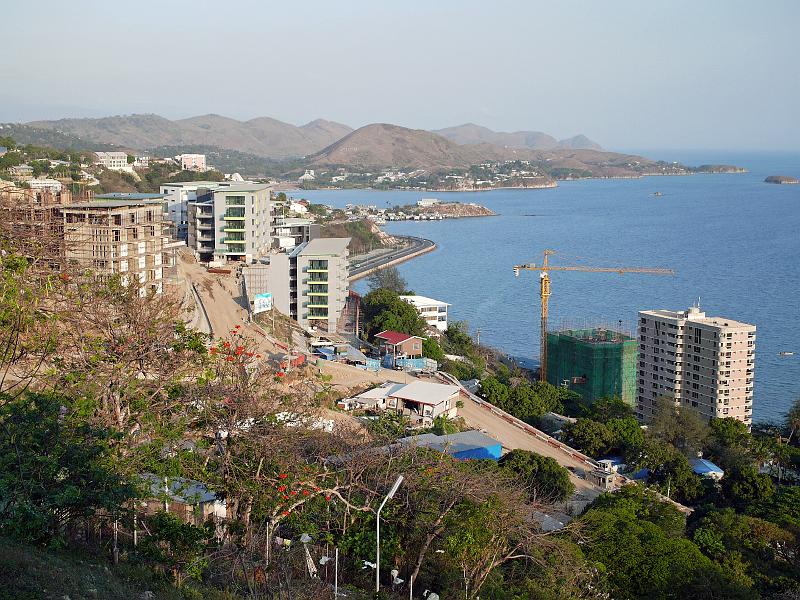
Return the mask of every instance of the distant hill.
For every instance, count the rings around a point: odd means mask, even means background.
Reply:
[[[550,150],[558,148],[602,150],[601,146],[583,135],[579,135],[559,141],[547,134],[537,131],[497,132],[482,126],[470,123],[433,131],[458,145],[472,145],[485,143],[510,148],[541,150]]]
[[[348,126],[326,120],[316,120],[299,127],[267,117],[241,121],[213,114],[172,121],[154,114],[106,117],[94,119],[63,119],[52,121],[37,121],[26,124],[32,128],[57,132],[67,136],[89,141],[134,149],[143,150],[166,146],[206,146],[242,152],[267,158],[278,159],[303,156],[319,151],[353,130]]]
[[[368,125],[356,130],[314,155],[308,156],[309,166],[345,166],[364,169],[395,168],[428,169],[463,168],[488,160],[502,160],[525,157],[514,151],[489,144],[459,145],[431,131],[410,129],[390,124],[379,123]]]

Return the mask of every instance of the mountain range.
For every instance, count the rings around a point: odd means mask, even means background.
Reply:
[[[327,146],[352,131],[350,127],[339,123],[318,119],[301,126],[296,126],[267,117],[261,117],[245,121],[240,121],[215,114],[211,114],[173,121],[154,114],[143,114],[89,119],[78,119],[72,118],[49,121],[35,121],[26,124],[31,128],[52,130],[82,140],[115,145],[127,149],[146,150],[164,146],[208,146],[243,152],[267,158],[280,159],[307,155]]]
[[[151,113],[97,118],[70,118],[26,123],[30,130],[44,130],[91,143],[109,144],[132,150],[149,150],[161,147],[202,146],[242,152],[270,159],[281,159],[310,156],[344,140],[355,131],[347,125],[320,119],[298,126],[267,117],[242,121],[214,114],[171,120]],[[543,132],[523,131],[511,133],[498,132],[473,124],[467,124],[435,131],[413,130],[386,124],[373,124],[359,129],[361,142],[368,138],[375,144],[374,153],[399,162],[386,164],[413,164],[444,165],[500,158],[507,155],[509,149],[538,150],[577,149],[602,149],[583,135],[559,141]],[[415,132],[416,143],[399,142],[411,131]],[[345,151],[340,144],[337,156]],[[422,152],[415,158],[410,155],[415,152]],[[457,149],[453,146],[464,146],[469,148]]]
[[[579,149],[602,150],[601,146],[583,135],[579,135],[559,141],[546,133],[535,131],[499,132],[471,123],[433,131],[459,145],[490,144],[508,148],[541,150],[568,149]]]

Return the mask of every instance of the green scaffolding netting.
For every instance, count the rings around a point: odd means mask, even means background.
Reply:
[[[618,396],[631,405],[635,403],[636,386],[638,342],[625,334],[608,329],[596,328],[594,329],[577,329],[547,333],[548,355],[547,379],[550,383],[557,386],[565,385],[580,395],[584,402],[590,403],[604,396]]]

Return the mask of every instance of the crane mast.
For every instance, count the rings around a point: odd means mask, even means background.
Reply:
[[[547,381],[548,358],[547,337],[549,310],[549,301],[551,294],[551,284],[549,271],[570,271],[616,273],[620,274],[631,273],[662,275],[674,275],[675,273],[672,269],[629,267],[597,267],[575,266],[553,266],[549,264],[549,257],[555,254],[554,250],[545,249],[542,263],[538,266],[534,263],[518,265],[514,265],[514,274],[518,277],[521,270],[540,271],[541,328],[540,335],[540,381]]]

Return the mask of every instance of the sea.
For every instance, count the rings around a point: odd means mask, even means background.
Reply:
[[[529,365],[538,362],[540,315],[538,271],[523,271],[517,279],[512,266],[524,263],[541,263],[544,249],[556,250],[550,264],[608,267],[649,267],[674,269],[675,276],[551,271],[550,328],[601,325],[635,331],[638,310],[657,309],[683,310],[696,303],[710,316],[721,316],[757,325],[754,407],[754,422],[780,422],[794,399],[800,397],[800,186],[763,183],[767,175],[786,175],[800,178],[800,153],[644,150],[639,154],[691,165],[722,163],[746,167],[747,173],[565,181],[551,189],[503,189],[479,192],[436,192],[352,190],[322,190],[295,192],[292,196],[341,208],[349,203],[382,206],[412,204],[423,197],[485,205],[498,216],[427,222],[396,222],[385,225],[387,232],[429,238],[438,244],[436,250],[398,266],[413,292],[450,303],[450,319],[467,321],[471,334],[480,336],[480,341]],[[365,280],[355,283],[356,291],[366,291]],[[794,356],[780,356],[780,352],[795,352]]]

